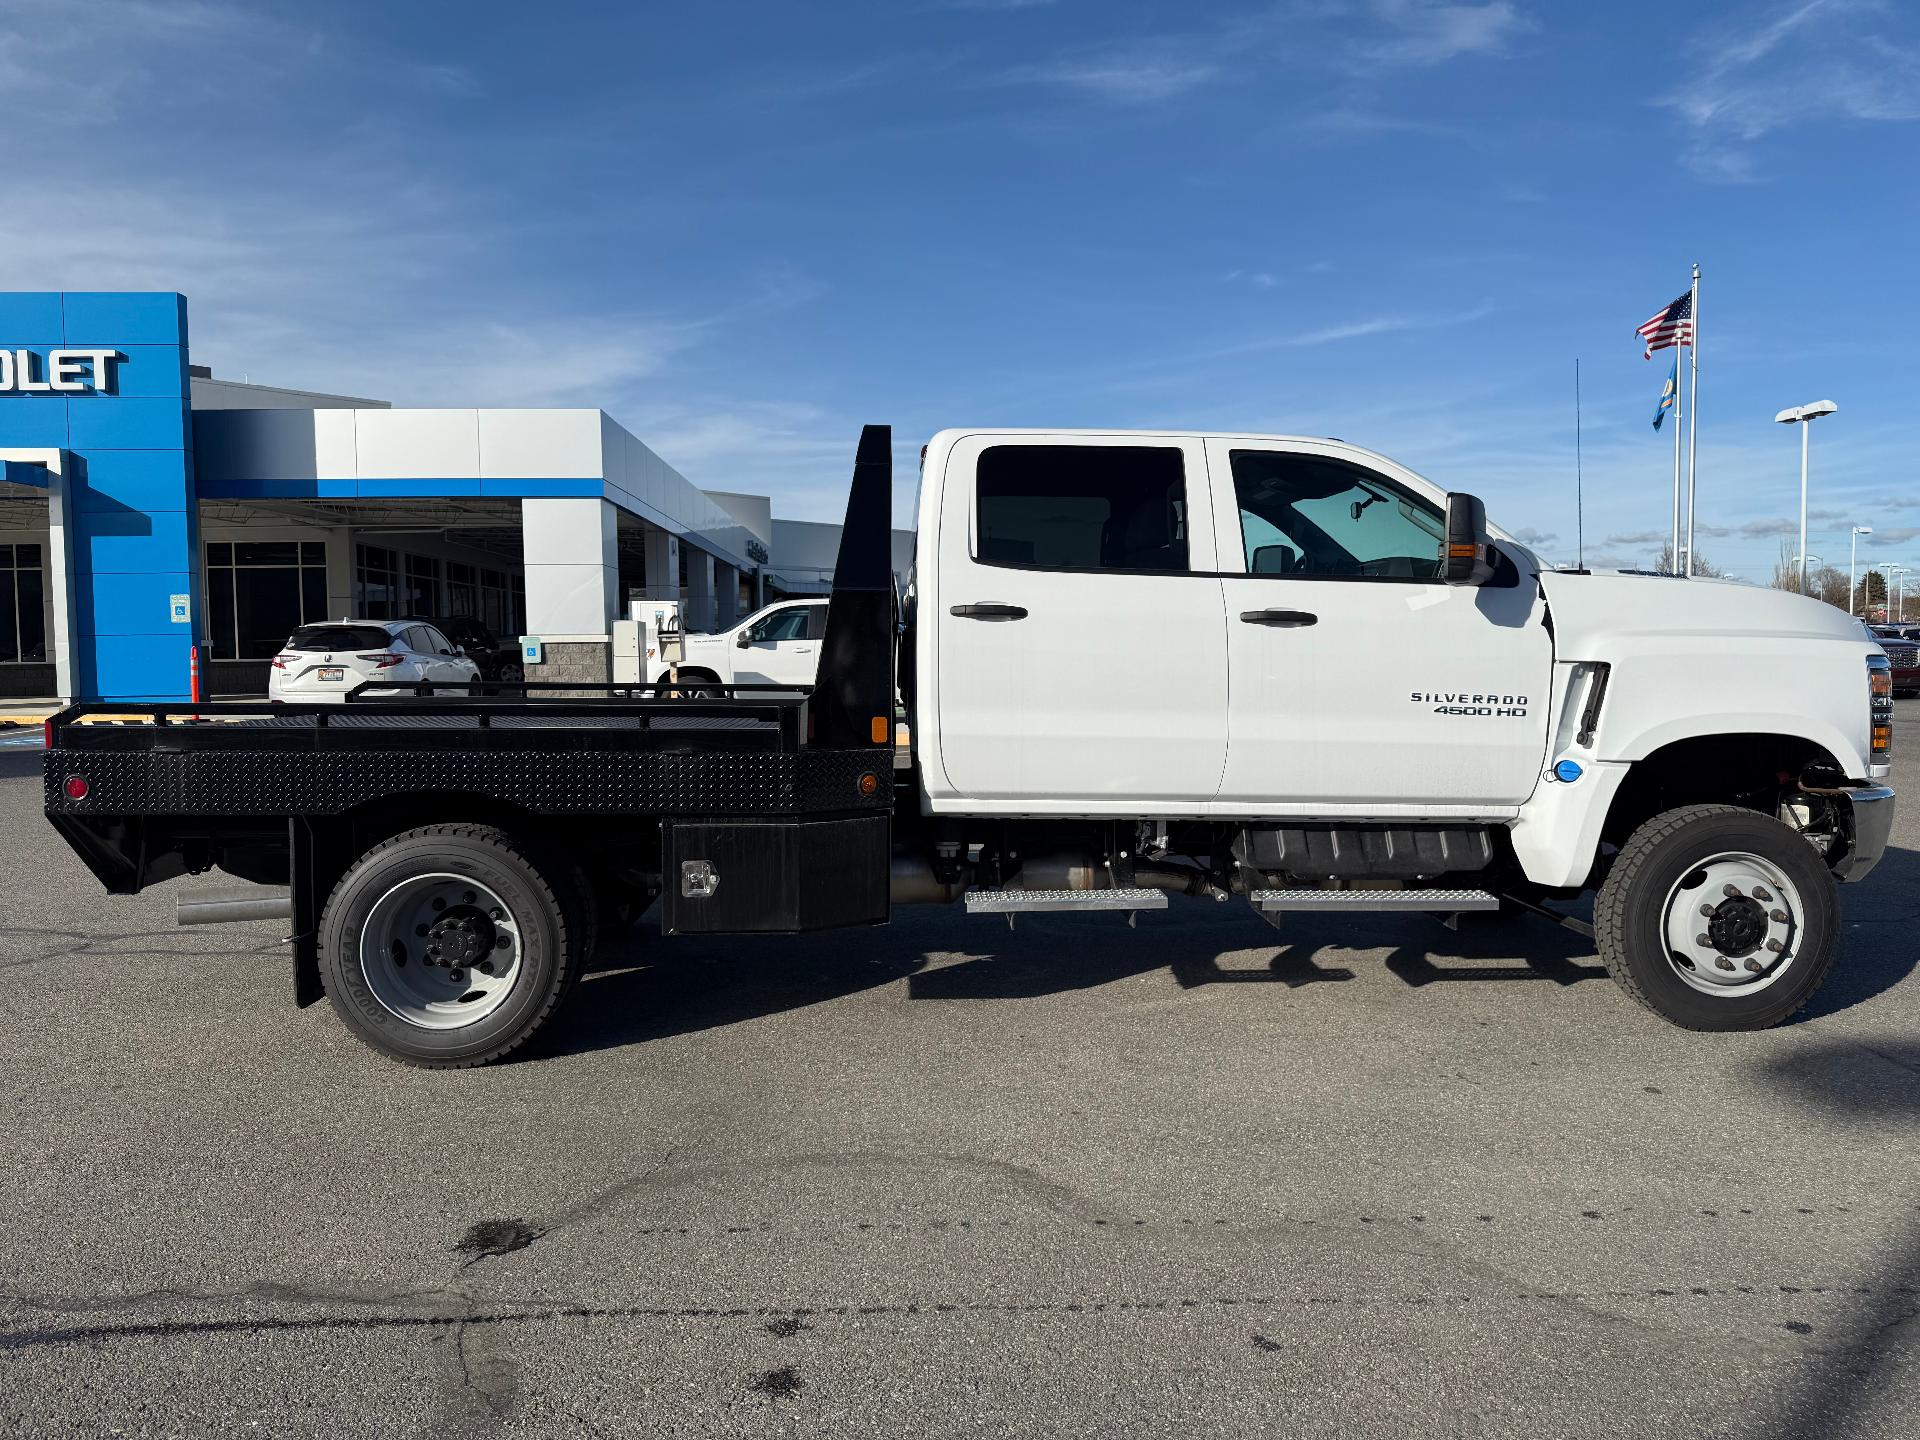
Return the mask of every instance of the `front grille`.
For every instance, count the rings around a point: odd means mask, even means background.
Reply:
[[[1892,644],[1882,644],[1893,667],[1899,669],[1908,669],[1920,664],[1920,646]]]

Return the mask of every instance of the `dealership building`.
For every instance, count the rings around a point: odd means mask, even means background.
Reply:
[[[206,694],[263,694],[270,660],[297,625],[322,618],[476,618],[508,645],[521,635],[539,637],[541,660],[528,679],[608,680],[610,626],[639,602],[678,601],[689,629],[722,629],[770,599],[829,588],[839,527],[774,518],[769,497],[699,488],[603,411],[588,409],[399,408],[377,399],[289,390],[219,378],[190,360],[186,299],[175,293],[0,293],[0,696],[119,701],[188,699],[190,666],[203,663]],[[911,536],[895,533],[896,568],[904,569]]]

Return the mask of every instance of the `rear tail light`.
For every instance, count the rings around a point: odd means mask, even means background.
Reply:
[[[387,653],[361,654],[357,658],[363,661],[370,662],[378,669],[391,668],[404,662],[407,657],[403,654],[388,652]]]
[[[43,744],[46,749],[54,748],[55,721],[50,717],[43,722]]]
[[[1893,708],[1891,664],[1883,654],[1868,657],[1870,708],[1870,762],[1877,765],[1889,764],[1892,744]]]
[[[286,657],[282,656],[276,656],[270,662],[271,668],[283,671],[287,669],[287,664]]]

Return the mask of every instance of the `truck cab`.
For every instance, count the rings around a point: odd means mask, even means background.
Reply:
[[[828,599],[824,596],[780,602],[767,606],[727,630],[713,634],[689,633],[682,641],[683,656],[672,675],[689,690],[736,685],[770,685],[808,687],[814,683],[826,626]],[[671,668],[656,656],[650,660],[648,681],[659,681],[668,676]]]

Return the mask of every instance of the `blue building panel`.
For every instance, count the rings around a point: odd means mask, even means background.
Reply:
[[[359,496],[363,498],[401,498],[478,497],[481,493],[481,481],[476,478],[422,478],[418,479],[362,479],[357,482]]]
[[[70,493],[75,508],[84,512],[111,512],[123,510],[184,510],[191,502],[191,469],[184,450],[155,449],[126,451],[81,451],[70,462]]]
[[[531,498],[570,497],[605,498],[608,490],[605,481],[599,477],[575,477],[571,478],[553,478],[481,479],[479,493],[484,496],[498,498]]]
[[[105,346],[156,345],[184,347],[187,343],[186,299],[181,294],[168,292],[67,292],[60,296],[64,320],[61,338],[69,345]]]
[[[183,347],[128,344],[116,347],[117,357],[112,363],[112,394],[124,398],[180,399],[188,395],[187,352]]]
[[[56,292],[0,292],[0,348],[16,348],[24,346],[59,346],[64,342],[65,334],[61,296]]]
[[[171,621],[173,596],[188,595],[190,612],[196,604],[193,572],[144,571],[124,574],[97,572],[93,577],[90,591],[96,635],[133,634],[160,634],[184,647],[189,641],[193,628],[192,623],[176,625]]]
[[[181,399],[151,399],[92,396],[75,398],[69,401],[68,446],[78,451],[93,449],[124,450],[165,449],[186,452],[187,402]]]
[[[285,499],[356,498],[360,493],[360,482],[352,479],[258,479],[239,477],[225,477],[203,481],[196,476],[195,494],[201,499]]]
[[[84,514],[78,517],[90,536],[90,572],[96,574],[168,573],[181,566],[182,557],[192,559],[191,541],[197,529],[189,512],[120,510],[115,512]]]
[[[90,698],[108,702],[189,699],[190,668],[189,635],[193,627],[185,625],[139,633],[93,635],[90,646],[93,668],[89,686]]]
[[[67,446],[69,429],[68,402],[63,396],[0,394],[0,446],[30,448],[63,448]],[[0,336],[0,347],[4,347],[4,336]]]

